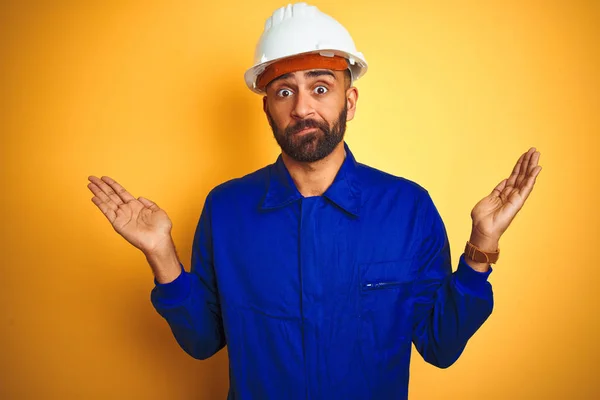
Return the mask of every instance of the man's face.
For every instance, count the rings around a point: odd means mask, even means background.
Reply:
[[[355,88],[347,88],[343,71],[320,70],[296,71],[285,75],[274,80],[267,85],[264,101],[264,109],[276,140],[283,152],[295,160],[301,162],[314,162],[322,159],[330,154],[343,139],[347,121],[352,119],[354,111]],[[352,99],[347,98],[348,93]]]

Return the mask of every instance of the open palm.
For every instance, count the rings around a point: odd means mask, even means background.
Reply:
[[[148,254],[170,243],[172,224],[166,212],[159,207],[153,202],[143,197],[135,198],[112,178],[104,176],[100,179],[90,175],[88,187],[94,195],[92,202],[98,207],[111,223],[114,229],[130,243],[137,248]]]
[[[508,227],[518,212],[523,206],[533,188],[537,176],[543,167],[538,165],[540,153],[533,147],[526,152],[522,154],[518,160],[511,174],[507,179],[503,179],[493,190],[490,194],[477,203],[470,214],[473,221],[473,227],[479,234],[489,238],[499,239],[502,234]]]

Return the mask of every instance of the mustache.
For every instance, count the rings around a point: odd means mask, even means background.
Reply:
[[[305,129],[310,128],[317,128],[324,132],[328,132],[328,125],[311,119],[306,120],[302,120],[297,123],[296,124],[285,129],[286,136],[292,135]]]

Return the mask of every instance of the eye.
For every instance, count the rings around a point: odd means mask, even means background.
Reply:
[[[287,97],[291,96],[292,93],[291,90],[284,88],[282,89],[281,89],[276,92],[278,97]]]
[[[328,88],[322,85],[315,87],[314,91],[316,94],[320,94],[320,95],[324,94],[328,92]]]

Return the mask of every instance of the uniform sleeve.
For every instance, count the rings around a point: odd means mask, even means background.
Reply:
[[[446,230],[443,222],[429,194],[427,192],[420,204],[419,218],[420,244],[417,254],[418,274],[413,287],[413,327],[412,340],[416,348],[426,362],[441,368],[446,368],[453,364],[463,352],[468,341],[490,315],[493,308],[493,294],[491,285],[487,280],[492,268],[484,273],[473,270],[464,260],[464,253],[460,256],[457,271],[452,273],[450,249]]]
[[[151,293],[151,301],[155,309],[168,323],[179,345],[191,356],[198,359],[205,359],[210,357],[226,345],[213,261],[211,225],[211,194],[209,194],[204,205],[194,237],[191,261],[191,273],[186,272],[183,268],[181,274],[172,282],[165,284],[160,284],[155,280],[155,285]]]

